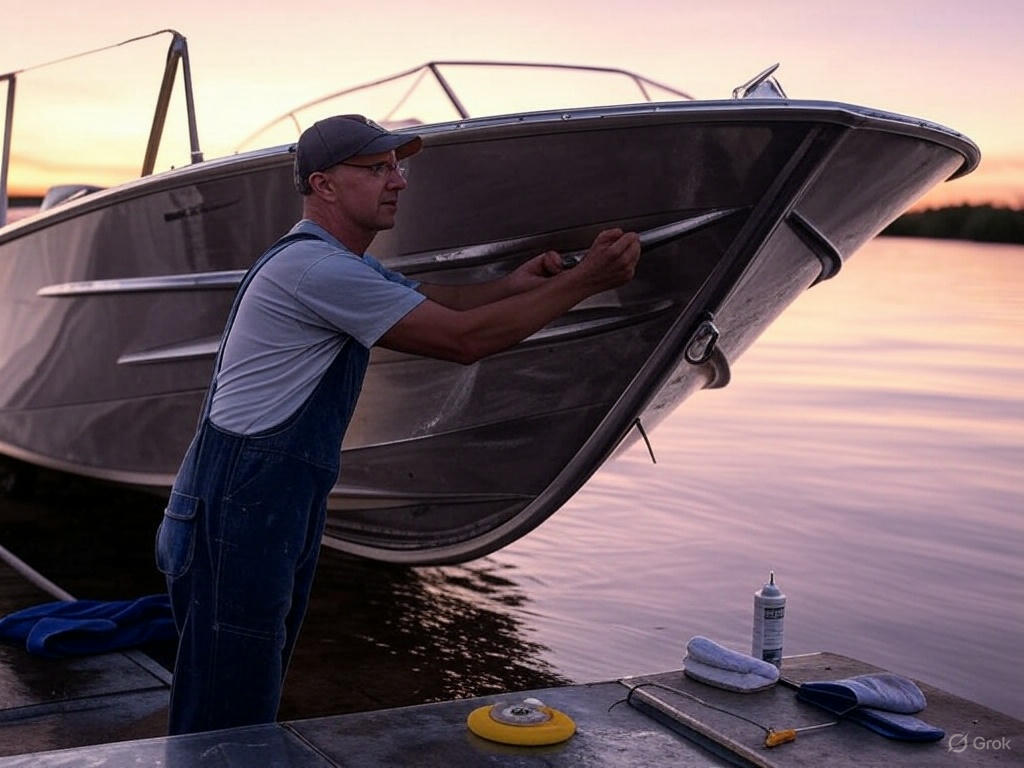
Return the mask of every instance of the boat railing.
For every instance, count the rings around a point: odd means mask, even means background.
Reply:
[[[178,63],[181,62],[182,68],[189,137],[191,162],[195,163],[204,160],[199,145],[189,59],[186,38],[176,31],[164,30],[172,33],[173,37],[169,48],[156,108],[148,142],[141,175],[146,176],[153,172],[176,75]]]
[[[164,34],[170,34],[172,38],[168,51],[158,98],[151,125],[140,175],[144,177],[153,173],[179,65],[181,63],[187,120],[191,162],[200,162],[204,158],[199,143],[187,43],[183,35],[172,29],[164,29],[106,46],[77,53],[20,69],[0,75],[0,84],[6,85],[2,148],[0,152],[0,226],[7,224],[8,204],[8,183],[11,159],[11,140],[13,132],[16,88],[19,76],[27,72],[41,69]]]
[[[8,73],[0,77],[0,82],[5,83],[6,101],[2,149],[0,149],[0,226],[5,225],[7,220],[8,197],[7,192],[7,184],[14,110],[14,102],[16,83],[16,73]]]
[[[638,101],[654,102],[653,94],[659,91],[675,99],[693,100],[688,93],[624,69],[609,67],[555,63],[477,60],[434,60],[399,73],[333,92],[302,104],[263,125],[234,148],[236,152],[252,144],[262,134],[283,123],[290,124],[289,132],[297,136],[305,126],[300,120],[300,113],[339,98],[411,78],[412,82],[388,114],[372,116],[387,124],[400,125],[404,123],[389,119],[427,78],[432,79],[460,120],[472,117],[471,112],[453,84],[454,70],[493,68],[580,73],[619,76],[636,89]],[[63,57],[0,75],[0,87],[6,86],[2,151],[0,155],[0,227],[7,223],[9,202],[8,183],[11,176],[11,139],[14,125],[15,99],[19,76],[27,72],[44,68],[165,34],[171,35],[161,82],[145,148],[140,176],[148,176],[154,172],[180,64],[182,76],[191,163],[201,162],[204,157],[199,145],[191,72],[186,37],[172,29],[164,29],[116,43]],[[100,188],[94,184],[65,185],[57,195],[47,195],[43,200],[64,202]]]
[[[650,102],[654,100],[651,95],[652,89],[659,89],[680,99],[693,100],[692,96],[685,92],[630,71],[621,68],[554,63],[482,60],[435,60],[394,74],[333,92],[296,106],[268,122],[250,134],[234,148],[236,152],[253,145],[257,138],[282,123],[291,123],[297,136],[305,126],[299,121],[299,114],[336,99],[383,86],[413,76],[413,82],[400,98],[392,113],[400,107],[428,76],[435,81],[460,119],[467,119],[474,116],[466,106],[449,79],[441,70],[449,68],[494,68],[547,70],[624,76],[633,83],[643,101]],[[374,115],[379,122],[389,123],[388,115]]]

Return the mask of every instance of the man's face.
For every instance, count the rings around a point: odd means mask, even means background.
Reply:
[[[357,228],[369,233],[392,228],[395,223],[399,193],[408,186],[398,167],[394,151],[385,153],[355,157],[321,172],[330,179],[336,195],[335,203],[337,212],[348,222]]]

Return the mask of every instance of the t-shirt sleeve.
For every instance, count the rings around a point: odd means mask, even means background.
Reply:
[[[372,347],[386,332],[427,297],[414,290],[418,284],[397,273],[385,268],[372,258],[334,255],[319,260],[308,268],[296,286],[296,298],[329,325],[348,334],[365,347]]]
[[[389,269],[382,264],[369,254],[363,254],[363,260],[386,278],[391,281],[399,283],[415,290],[421,284],[417,281],[411,280],[400,273]]]

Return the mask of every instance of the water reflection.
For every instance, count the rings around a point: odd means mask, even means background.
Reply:
[[[281,715],[282,719],[398,706],[553,685],[565,681],[543,657],[547,649],[534,638],[536,630],[525,623],[521,614],[530,600],[510,568],[487,559],[462,566],[410,569],[364,561],[329,550],[323,550],[307,619],[295,653],[284,693]]]

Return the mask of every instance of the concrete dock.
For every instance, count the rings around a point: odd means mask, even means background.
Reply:
[[[23,647],[0,642],[0,756],[161,735],[165,733],[171,673],[140,650],[60,659],[45,658],[28,654]],[[0,616],[37,604],[65,598],[58,588],[39,576],[37,582],[26,576],[26,569],[19,569],[10,563],[18,559],[5,550],[0,558]]]
[[[32,689],[30,675],[17,678],[25,683],[19,692],[5,684],[0,726],[6,757],[0,757],[0,768],[171,766],[286,766],[290,768],[337,768],[343,766],[614,766],[817,768],[824,766],[933,767],[1023,765],[1024,723],[921,683],[929,704],[919,717],[946,730],[947,738],[930,744],[891,741],[850,721],[799,735],[793,743],[765,748],[763,728],[662,688],[644,685],[653,682],[694,694],[705,702],[774,728],[798,728],[830,721],[829,714],[796,700],[793,689],[779,685],[757,694],[737,694],[709,687],[686,678],[681,671],[582,685],[574,685],[174,737],[138,738],[163,728],[167,696],[166,682],[124,653],[74,660],[15,660],[21,669],[50,664],[60,664],[64,683],[60,690]],[[476,707],[533,696],[572,717],[578,730],[567,742],[545,747],[511,747],[484,740],[468,731],[465,718]],[[880,670],[847,657],[824,653],[786,658],[783,675],[794,682],[834,679]],[[60,748],[77,738],[90,746],[39,750],[41,743]],[[7,648],[3,660],[8,664],[16,650]]]

